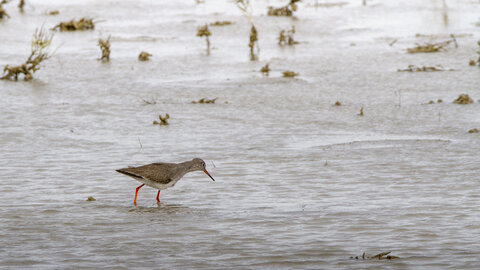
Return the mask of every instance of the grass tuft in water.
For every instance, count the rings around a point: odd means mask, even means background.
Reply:
[[[206,43],[206,52],[208,56],[210,53],[210,44],[209,37],[211,34],[210,30],[209,29],[207,24],[206,24],[203,26],[199,27],[196,36],[199,37],[205,37]]]
[[[168,120],[170,117],[168,113],[166,113],[166,114],[163,118],[161,114],[157,117],[159,117],[159,122],[157,121],[153,121],[153,124],[156,125],[169,125]]]
[[[109,61],[110,57],[110,36],[105,40],[104,40],[100,38],[98,40],[98,44],[96,44],[100,47],[102,55],[101,54],[101,58],[99,60],[105,61],[103,62]]]

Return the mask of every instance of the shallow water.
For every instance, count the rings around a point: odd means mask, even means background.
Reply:
[[[479,165],[480,136],[466,131],[480,127],[479,103],[462,106],[451,103],[459,94],[467,93],[477,101],[480,97],[480,71],[467,63],[476,57],[480,4],[476,1],[448,1],[446,11],[440,1],[370,1],[366,7],[353,0],[338,8],[314,7],[315,0],[299,4],[298,19],[265,16],[267,6],[283,4],[276,1],[256,1],[254,21],[259,31],[260,59],[251,63],[248,58],[249,25],[232,1],[210,1],[199,5],[192,1],[31,1],[22,16],[12,2],[6,6],[12,18],[0,22],[0,65],[21,63],[28,54],[31,35],[42,23],[49,28],[61,21],[87,16],[100,20],[94,31],[55,34],[56,54],[36,73],[33,82],[0,82],[1,101],[0,110],[0,193],[0,267],[5,268],[80,268],[243,269],[326,269],[330,268],[399,269],[478,269],[480,265]],[[137,182],[117,173],[115,169],[158,161],[181,162],[196,157],[204,158],[216,183],[200,172],[187,174],[175,187],[161,192],[161,205],[155,203],[156,191],[146,186],[139,191],[138,206],[131,205]],[[406,48],[432,39],[416,37],[415,33],[441,35],[432,41],[447,40],[450,33],[456,34],[459,47],[432,54],[406,54]],[[232,20],[232,26],[211,27],[212,55],[205,56],[205,41],[195,36],[197,26],[218,20]],[[281,48],[275,43],[278,32],[295,24],[298,46]],[[110,36],[112,41],[111,63],[100,63],[97,38]],[[422,73],[396,72],[410,65],[440,65],[453,71]],[[390,251],[400,260],[353,260],[349,257],[383,252]],[[169,112],[169,126],[151,125],[157,116]],[[203,97],[218,98],[216,104],[190,104]],[[141,50],[154,54],[149,62],[136,61]],[[280,78],[284,69],[301,73],[296,79]],[[273,70],[267,78],[257,71],[268,62]],[[58,9],[59,16],[45,16],[44,11]],[[425,104],[442,98],[443,103]],[[155,104],[145,104],[144,100],[154,100]],[[364,117],[357,115],[364,106]],[[98,200],[86,202],[90,195]],[[338,100],[343,106],[332,106]]]

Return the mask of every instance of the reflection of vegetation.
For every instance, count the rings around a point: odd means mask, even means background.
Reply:
[[[98,40],[98,46],[100,47],[102,54],[100,60],[105,61],[109,61],[110,51],[110,44],[109,39],[110,41],[110,36],[105,40],[104,40],[100,38]]]
[[[153,55],[147,52],[143,51],[139,54],[138,59],[140,61],[147,61],[149,60],[149,56],[150,57]]]
[[[207,55],[211,54],[210,53],[210,44],[209,37],[211,34],[211,32],[210,32],[207,24],[206,24],[203,26],[198,28],[198,30],[196,36],[201,37],[205,37],[207,50]]]
[[[394,259],[398,259],[401,257],[390,255],[388,255],[392,252],[384,252],[377,254],[373,256],[368,256],[364,251],[362,255],[362,256],[349,257],[351,258],[349,259],[363,259],[361,260],[369,259],[375,259],[382,260],[386,259],[389,260]]]
[[[199,103],[197,104],[214,104],[215,102],[218,98],[211,99],[203,98],[197,101],[192,101],[191,103],[195,104]]]
[[[253,25],[252,12],[252,8],[249,0],[237,0],[237,6],[247,18],[249,21],[251,25],[251,29],[249,39],[249,43],[248,45],[250,49],[250,61],[254,61],[258,59],[259,50],[258,41],[258,33],[256,28],[254,24]],[[257,53],[255,55],[255,48],[257,49]]]
[[[301,1],[299,0],[290,0],[288,4],[285,6],[279,8],[275,8],[271,6],[268,7],[268,10],[267,15],[270,16],[292,16],[293,14],[293,12],[297,11],[297,6],[295,3]]]
[[[460,94],[458,98],[453,101],[453,103],[458,104],[463,104],[461,105],[469,104],[474,102],[469,96],[468,94]]]
[[[20,74],[24,74],[24,80],[27,81],[33,79],[33,73],[39,70],[41,63],[51,57],[51,55],[48,51],[49,48],[54,35],[52,32],[46,31],[42,27],[40,30],[36,29],[32,39],[31,48],[31,53],[27,60],[24,64],[17,66],[9,67],[7,64],[4,68],[3,73],[7,73],[0,78],[0,79],[13,80],[17,81]]]
[[[298,42],[294,40],[293,36],[295,33],[295,26],[291,26],[293,27],[291,29],[286,31],[287,30],[282,29],[280,32],[278,40],[278,44],[281,46],[287,45],[291,46],[297,44],[298,44]]]
[[[407,51],[409,53],[426,53],[437,52],[444,48],[450,44],[453,43],[457,49],[458,45],[454,36],[455,35],[451,35],[452,39],[450,40],[445,41],[437,43],[429,43],[422,45],[416,44],[418,45],[412,48],[408,48]]]
[[[156,125],[168,125],[169,114],[167,112],[165,116],[166,117],[162,117],[161,113],[158,117],[160,122],[156,121],[153,121],[153,124]]]
[[[77,21],[76,22],[73,18],[71,21],[65,22],[61,22],[57,25],[52,28],[52,30],[56,30],[57,28],[61,31],[70,31],[85,30],[94,29],[94,24],[93,19],[82,18]]]

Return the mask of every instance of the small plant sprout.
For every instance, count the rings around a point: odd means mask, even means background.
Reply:
[[[43,29],[43,26],[40,30],[36,29],[34,34],[32,38],[31,47],[31,53],[27,60],[24,64],[17,66],[10,67],[6,65],[3,70],[4,75],[0,79],[7,80],[12,80],[17,81],[20,74],[24,74],[24,80],[27,81],[33,79],[33,73],[40,69],[40,64],[49,58],[54,54],[48,51],[52,41],[54,34],[51,32]]]
[[[100,47],[102,54],[100,60],[105,61],[109,61],[110,53],[110,44],[109,39],[110,41],[110,36],[105,40],[99,38],[98,42],[98,46]]]
[[[250,61],[254,61],[258,59],[259,50],[258,41],[258,33],[256,28],[253,22],[252,13],[253,15],[252,7],[250,1],[251,0],[237,0],[237,6],[247,18],[251,25],[251,29],[249,39],[249,43],[248,45],[250,49]],[[255,54],[255,48],[257,52]]]
[[[165,117],[162,117],[161,113],[158,117],[159,117],[159,122],[157,121],[153,121],[153,124],[156,125],[168,125],[168,121],[166,121],[170,118],[168,113],[166,113]]]
[[[284,6],[279,8],[275,8],[271,6],[268,7],[268,10],[267,15],[270,16],[285,16],[289,17],[294,15],[293,14],[296,10],[297,12],[297,7],[296,2],[300,2],[300,0],[290,0],[288,4]]]
[[[297,44],[298,44],[298,42],[294,40],[293,36],[295,33],[295,26],[291,26],[293,27],[289,30],[284,30],[283,28],[280,32],[279,36],[278,41],[279,46],[283,46],[287,45],[291,46]]]
[[[139,54],[138,59],[140,61],[147,61],[149,60],[149,56],[150,57],[153,55],[147,52],[143,51]]]
[[[261,71],[264,75],[268,76],[270,71],[269,65],[268,63],[260,69],[260,73]]]
[[[365,115],[364,114],[364,109],[362,106],[358,115],[361,116]]]
[[[198,28],[198,30],[196,36],[199,37],[205,37],[206,43],[206,50],[208,56],[210,53],[210,44],[209,37],[211,34],[210,30],[209,29],[207,24],[206,24],[203,26]]]

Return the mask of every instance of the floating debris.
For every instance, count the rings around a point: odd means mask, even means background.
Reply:
[[[50,15],[58,15],[59,13],[59,11],[58,10],[54,10],[52,11],[48,11],[47,14]]]
[[[140,61],[147,61],[149,60],[149,56],[150,57],[153,55],[147,52],[143,51],[139,54],[138,59]]]
[[[92,196],[88,197],[86,201],[95,201],[97,200],[93,197]]]
[[[3,70],[4,74],[0,79],[5,80],[12,80],[17,81],[20,74],[23,74],[25,82],[33,79],[33,73],[40,69],[40,64],[44,61],[48,59],[53,55],[48,52],[49,48],[54,35],[52,32],[45,31],[42,27],[40,30],[36,29],[32,39],[31,48],[31,53],[27,60],[24,64],[17,66],[12,66],[6,65]]]
[[[401,257],[390,255],[388,255],[392,252],[388,251],[390,252],[383,252],[370,257],[371,256],[369,256],[365,254],[367,253],[363,252],[362,256],[349,257],[351,258],[349,259],[357,259],[355,260],[361,259],[363,260],[368,259],[373,260],[371,259],[386,260],[384,259],[390,260],[394,259],[398,259]]]
[[[288,77],[292,78],[297,76],[300,74],[293,71],[288,71],[288,70],[283,72],[282,71],[283,77]]]
[[[291,29],[286,31],[287,30],[282,29],[279,34],[278,43],[281,46],[287,45],[292,46],[299,43],[300,42],[295,41],[293,37],[293,36],[295,33],[295,26],[291,26],[293,27]]]
[[[98,40],[98,44],[96,44],[100,47],[102,54],[100,60],[105,61],[109,61],[110,51],[110,36],[105,40],[104,40],[100,38]]]
[[[208,24],[211,26],[225,26],[230,25],[233,23],[230,21],[215,21],[215,22]]]
[[[190,103],[195,104],[214,104],[215,102],[218,98],[211,99],[203,98],[197,101],[193,101]]]
[[[211,33],[208,28],[208,25],[206,24],[203,26],[198,28],[198,30],[196,36],[201,37],[205,37],[207,49],[207,55],[211,54],[210,53],[210,44],[209,37],[211,34]]]
[[[409,65],[408,68],[404,69],[399,69],[396,71],[401,72],[432,72],[443,71],[447,71],[441,66],[426,66],[418,67],[414,65]],[[449,71],[451,71],[450,69]]]
[[[260,73],[261,71],[264,75],[268,76],[270,71],[269,65],[268,63],[260,69]]]
[[[57,28],[61,31],[70,31],[85,30],[89,30],[94,29],[94,24],[93,19],[82,18],[77,21],[76,22],[73,18],[71,21],[65,22],[61,22],[57,25],[52,28],[52,30],[56,30]]]
[[[340,101],[336,101],[334,104],[334,106],[341,106],[341,102]]]
[[[470,133],[477,133],[480,131],[476,128],[472,129],[471,129],[467,132]]]
[[[168,113],[166,113],[165,117],[162,117],[161,113],[159,116],[158,115],[160,122],[154,121],[153,122],[154,125],[168,125],[168,121],[166,121],[170,118]]]
[[[365,115],[364,114],[363,109],[364,109],[362,106],[358,115],[361,116]]]
[[[458,104],[463,104],[461,105],[468,104],[475,102],[467,95],[469,94],[460,94],[458,98],[453,101],[453,103]]]
[[[270,16],[288,16],[286,17],[293,16],[294,11],[297,11],[297,6],[295,3],[301,1],[299,0],[290,0],[288,4],[285,6],[278,8],[274,8],[273,6],[269,6],[268,8],[267,15]]]
[[[437,43],[428,43],[424,45],[421,45],[417,44],[417,46],[412,48],[408,48],[407,51],[409,53],[428,53],[437,52],[444,48],[451,43],[455,44],[456,49],[458,45],[454,36],[452,35],[451,34],[452,39],[450,40],[445,41]]]

